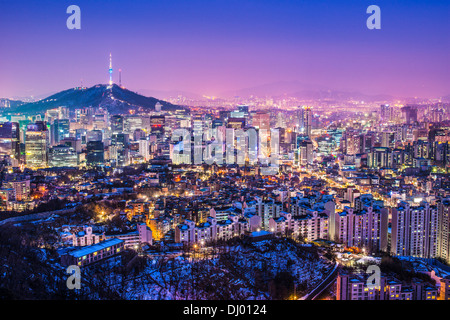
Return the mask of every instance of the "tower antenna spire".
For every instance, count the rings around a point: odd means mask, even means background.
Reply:
[[[119,69],[119,86],[122,87],[121,80],[121,71],[123,70]]]
[[[112,56],[110,52],[110,56],[109,59],[110,57],[109,61],[110,59],[109,70],[109,85],[111,86],[113,84],[112,77],[113,70],[112,67]]]

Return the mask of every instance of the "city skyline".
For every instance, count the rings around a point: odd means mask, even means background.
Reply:
[[[68,1],[56,4],[49,1],[28,1],[26,7],[22,2],[2,1],[0,34],[3,38],[0,85],[2,98],[46,95],[80,85],[89,86],[108,82],[108,55],[112,53],[115,67],[112,81],[119,83],[118,70],[122,69],[122,84],[134,91],[143,92],[153,90],[165,91],[178,90],[204,95],[219,96],[242,89],[280,82],[297,82],[333,90],[358,91],[367,94],[385,94],[404,97],[436,98],[450,94],[450,66],[447,56],[449,45],[450,24],[445,17],[450,5],[442,1],[402,1],[392,4],[386,1],[378,1],[382,14],[382,30],[367,30],[366,25],[368,3],[319,1],[314,3],[299,2],[247,1],[239,3],[234,1],[209,3],[206,7],[204,1],[178,2],[174,4],[135,2],[128,4],[116,1],[88,3],[82,0],[77,3],[81,9],[81,30],[67,30],[66,25]]]

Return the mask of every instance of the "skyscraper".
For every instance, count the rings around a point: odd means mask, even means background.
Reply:
[[[19,124],[16,122],[6,122],[4,123],[0,123],[0,156],[8,156],[15,159],[19,160],[20,154],[20,150],[19,146],[20,140],[20,135]]]
[[[255,113],[254,113],[252,117],[252,126],[258,129],[266,130],[270,130],[270,113],[268,112],[259,111]]]
[[[406,121],[406,124],[412,124],[418,120],[417,115],[417,108],[412,106],[406,106],[401,109],[401,110]]]
[[[147,162],[150,158],[150,144],[148,140],[144,138],[139,140],[139,153]]]
[[[27,127],[25,145],[26,159],[26,163],[29,168],[36,169],[43,168],[47,167],[48,159],[48,131],[45,122],[41,121],[37,121],[33,124],[29,124]]]
[[[124,132],[129,134],[133,134],[136,129],[140,129],[144,128],[144,117],[137,115],[128,115],[124,120]]]
[[[299,123],[298,124],[299,129],[299,133],[305,135],[309,137],[311,137],[312,123],[312,111],[311,107],[309,107],[303,106],[298,112]]]
[[[381,147],[390,148],[395,148],[396,139],[395,138],[395,132],[389,131],[383,131],[382,134]]]
[[[104,161],[104,145],[102,141],[90,141],[87,143],[87,147],[86,160],[87,165],[98,165],[103,163]]]
[[[123,116],[119,115],[114,115],[110,117],[111,130],[113,134],[118,133],[122,133],[124,130],[124,120]]]
[[[382,104],[380,108],[380,121],[386,123],[384,122],[388,122],[392,120],[393,112],[392,107],[388,104]]]
[[[63,139],[67,137],[69,137],[70,129],[70,124],[68,119],[55,119],[52,126],[51,125],[52,130],[51,135],[51,144],[53,145],[57,145]]]
[[[111,140],[111,145],[116,152],[116,157],[117,158],[113,159],[113,163],[117,166],[125,166],[129,164],[128,153],[129,135],[124,133],[119,133],[121,134],[113,134]]]
[[[309,140],[304,140],[300,142],[300,144],[298,152],[299,156],[298,160],[300,165],[305,166],[311,165],[313,162],[313,143]]]
[[[409,203],[401,201],[397,208],[392,208],[391,254],[395,255],[406,256],[411,256],[423,258],[435,258],[438,254],[438,210],[436,206],[431,206],[426,202],[421,202],[419,206],[411,206]]]
[[[450,260],[450,198],[439,200],[438,205],[439,222],[438,233],[438,256],[448,262],[449,264]]]
[[[155,134],[157,138],[158,141],[163,141],[164,136],[165,132],[165,116],[151,116],[150,118],[150,122],[151,134]]]

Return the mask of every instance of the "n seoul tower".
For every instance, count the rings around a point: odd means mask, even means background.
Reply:
[[[113,71],[112,66],[112,57],[110,52],[110,58],[109,73],[109,84],[111,87],[113,83],[112,76]]]

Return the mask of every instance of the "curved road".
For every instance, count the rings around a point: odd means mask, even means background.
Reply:
[[[316,299],[319,295],[333,283],[337,276],[338,266],[338,262],[336,262],[334,267],[333,269],[323,281],[314,289],[307,295],[299,299],[300,300],[312,300]]]

